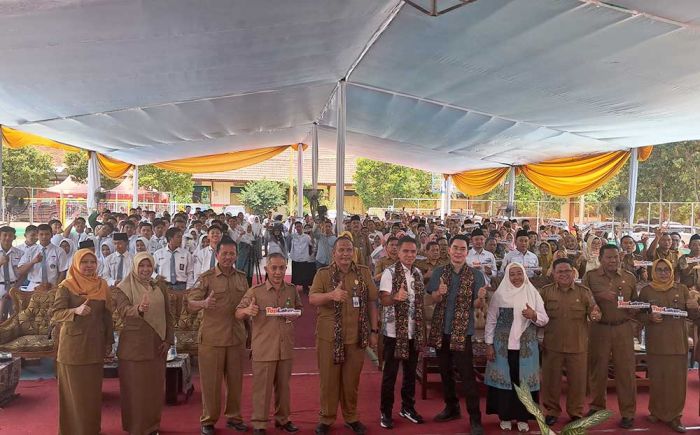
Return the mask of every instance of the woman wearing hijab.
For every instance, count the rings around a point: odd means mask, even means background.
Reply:
[[[159,286],[151,277],[154,267],[154,261],[151,255],[146,252],[140,252],[134,257],[132,270],[113,292],[116,310],[123,320],[117,353],[119,364],[120,392],[123,430],[133,435],[141,435],[156,434],[159,430],[165,387],[166,354],[174,339],[173,321],[171,315],[167,290],[164,286]]]
[[[107,283],[97,275],[97,257],[88,249],[80,249],[75,254],[65,280],[58,285],[52,311],[52,323],[60,326],[56,364],[59,393],[59,435],[94,435],[100,433],[101,419],[103,365],[105,355],[111,353],[113,340],[112,307]]]
[[[63,249],[66,254],[68,264],[69,262],[70,264],[74,255],[77,250],[77,245],[75,241],[69,238],[63,238],[59,244],[59,246]]]
[[[589,238],[587,242],[586,249],[583,256],[581,256],[578,269],[579,276],[583,276],[588,271],[596,269],[600,267],[599,256],[599,252],[602,246],[602,240],[598,237],[594,236]]]
[[[652,422],[662,421],[678,433],[687,431],[680,421],[685,403],[688,359],[688,326],[685,318],[652,313],[640,315],[640,319],[645,323],[646,331],[648,377],[650,381],[649,418]],[[688,311],[688,318],[698,319],[698,304],[696,300],[689,297],[689,290],[685,285],[675,282],[672,264],[668,260],[660,259],[655,261],[652,267],[652,282],[641,290],[638,300],[649,303],[654,307],[674,308]]]
[[[689,247],[690,252],[681,256],[678,262],[678,269],[680,282],[686,285],[690,290],[700,290],[700,262],[697,260],[700,256],[700,235],[694,234],[690,239],[688,247]]]
[[[507,266],[502,282],[494,293],[488,308],[485,330],[485,339],[488,361],[485,376],[485,382],[488,386],[487,405],[487,414],[497,414],[501,421],[500,426],[502,430],[512,430],[512,420],[516,421],[519,432],[529,432],[527,421],[534,418],[524,407],[518,398],[513,387],[513,382],[530,391],[534,401],[538,403],[539,381],[539,354],[537,336],[537,328],[546,325],[549,320],[544,307],[543,301],[538,291],[530,282],[523,266],[518,263],[512,263]]]
[[[139,237],[136,239],[135,246],[135,252],[137,253],[144,252],[148,252],[148,248],[150,244],[150,242],[144,237]]]
[[[553,260],[553,253],[552,246],[548,242],[544,241],[539,244],[538,249],[539,252],[537,256],[538,257],[539,265],[542,269],[544,271],[548,270]]]

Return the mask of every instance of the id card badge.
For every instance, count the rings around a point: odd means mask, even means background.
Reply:
[[[358,296],[355,296],[352,298],[353,308],[360,308],[360,299]]]

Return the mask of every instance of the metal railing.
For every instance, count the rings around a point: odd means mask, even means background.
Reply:
[[[45,223],[52,219],[58,219],[65,223],[77,214],[86,218],[89,214],[86,199],[60,195],[50,192],[45,189],[33,188],[25,188],[30,194],[21,205],[15,205],[5,202],[3,222],[12,222]],[[110,199],[98,202],[98,210],[108,209],[115,212],[128,213],[132,205],[131,199]],[[166,211],[172,214],[178,210],[178,202],[139,202],[138,205],[144,209],[153,210],[159,213]],[[7,198],[7,193],[11,188],[3,188],[3,199]]]

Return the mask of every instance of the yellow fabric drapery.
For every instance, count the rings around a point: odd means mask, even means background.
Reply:
[[[286,145],[249,150],[183,159],[154,163],[154,166],[176,172],[195,173],[221,172],[239,169],[259,163],[274,157],[283,152],[290,147],[296,151],[298,148],[298,144]],[[303,144],[303,149],[307,148],[307,144]]]
[[[637,160],[640,162],[643,162],[647,160],[651,155],[653,150],[653,146],[643,146],[645,147],[640,147],[638,150],[638,156]]]
[[[482,195],[492,190],[504,180],[510,169],[508,166],[499,168],[476,170],[467,171],[457,174],[452,174],[452,180],[456,188],[466,195],[473,196]]]
[[[565,197],[578,196],[594,190],[618,173],[630,157],[630,153],[626,151],[619,151],[596,155],[552,160],[536,164],[530,164],[520,167],[524,175],[536,186],[543,191],[556,196]]]
[[[101,173],[106,176],[115,179],[119,178],[125,175],[134,165],[114,159],[99,153],[96,153],[99,168]]]
[[[3,125],[4,126],[0,126],[0,130],[2,137],[2,145],[12,149],[19,149],[28,146],[41,146],[64,150],[72,152],[80,151],[80,149],[75,147],[58,142],[36,135],[11,128]]]

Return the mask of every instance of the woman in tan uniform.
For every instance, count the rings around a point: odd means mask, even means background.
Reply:
[[[700,263],[696,260],[700,255],[700,235],[695,234],[691,238],[688,246],[691,252],[680,257],[677,270],[679,274],[680,282],[692,290],[700,290]]]
[[[132,271],[113,292],[116,310],[124,321],[117,352],[119,363],[120,393],[122,415],[122,429],[132,435],[143,435],[156,434],[159,429],[164,398],[165,384],[166,354],[174,339],[173,323],[169,307],[169,298],[165,286],[159,286],[151,277],[154,266],[154,259],[146,252],[139,252],[134,258]]]
[[[650,382],[649,418],[652,422],[661,421],[679,433],[687,431],[680,421],[685,403],[688,359],[688,326],[685,318],[654,313],[641,315],[641,319],[646,325],[646,333],[648,361],[648,374]],[[652,282],[642,289],[639,296],[640,301],[649,303],[653,306],[687,310],[689,318],[698,318],[698,302],[689,297],[689,291],[687,287],[674,281],[673,265],[668,260],[660,259],[655,261],[652,267]]]
[[[60,326],[60,332],[57,356],[57,371],[59,394],[59,435],[94,435],[100,433],[102,394],[103,364],[105,353],[110,354],[113,341],[113,328],[110,297],[107,283],[97,276],[97,257],[88,249],[80,249],[74,256],[66,278],[58,287],[52,311],[52,322]]]

